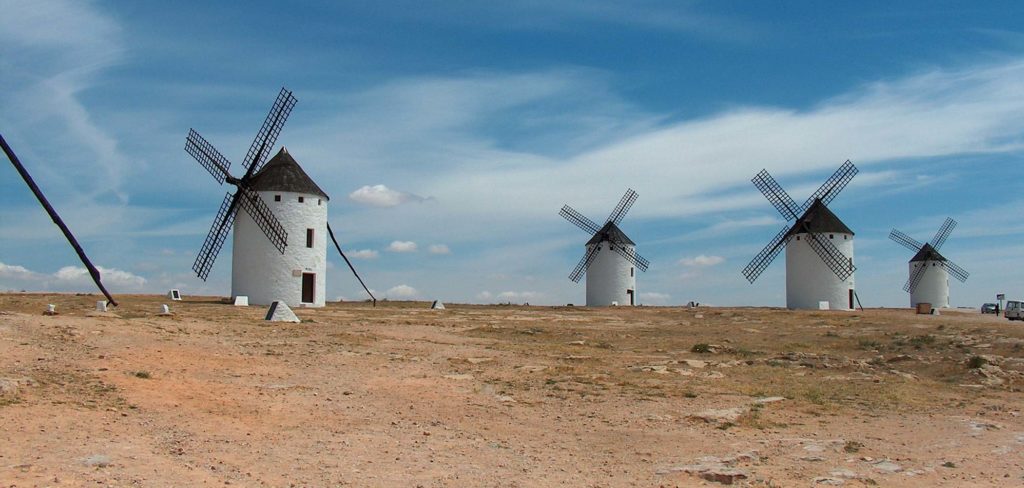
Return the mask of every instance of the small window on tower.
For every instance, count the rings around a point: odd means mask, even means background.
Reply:
[[[630,276],[633,277],[634,277],[634,269],[632,266],[630,269]]]
[[[300,196],[298,198],[298,202],[301,203],[305,202],[304,201],[304,197]]]
[[[322,199],[319,199],[318,197],[318,206],[321,205],[322,205]]]
[[[313,246],[314,234],[314,229],[310,228],[308,228],[306,234],[306,247],[308,248],[312,248]]]
[[[829,237],[831,239],[835,238],[834,237],[834,234],[830,234]]]
[[[281,200],[281,195],[275,195],[274,197],[274,201],[276,202],[280,202]]]

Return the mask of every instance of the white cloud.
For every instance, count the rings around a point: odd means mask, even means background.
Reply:
[[[428,252],[432,254],[446,255],[451,253],[450,249],[447,245],[443,244],[433,244],[428,247]]]
[[[113,268],[107,268],[96,266],[100,273],[102,282],[106,285],[130,288],[139,288],[146,284],[147,279],[129,272]],[[53,276],[60,281],[70,283],[92,283],[91,278],[88,272],[84,267],[70,266],[66,266],[59,269]]]
[[[365,249],[361,250],[349,251],[346,255],[351,258],[356,259],[376,259],[379,255],[378,251],[369,249]]]
[[[679,260],[679,264],[689,267],[711,267],[720,264],[726,260],[720,256],[700,254],[694,257],[687,257]]]
[[[0,278],[18,280],[31,279],[39,275],[21,266],[15,265],[10,265],[0,262]]]
[[[367,185],[356,190],[349,194],[349,199],[362,204],[378,207],[394,207],[404,203],[417,202],[424,202],[431,198],[420,196],[410,193],[393,190],[382,184],[371,186]]]
[[[414,288],[405,284],[401,284],[387,290],[386,297],[392,299],[407,299],[419,297],[419,292]]]
[[[417,251],[418,247],[416,243],[412,241],[392,241],[388,247],[388,251],[399,253],[408,253]]]
[[[671,298],[669,294],[656,292],[642,292],[638,295],[642,303],[654,305],[663,305],[667,304],[670,298]]]
[[[8,265],[0,262],[0,286],[15,288],[26,288],[61,291],[90,289],[95,287],[88,272],[84,267],[72,266],[63,267],[53,274],[39,273],[18,265]],[[126,289],[132,291],[141,291],[148,281],[144,277],[122,270],[98,266],[103,284],[113,289]]]
[[[489,301],[493,298],[493,294],[491,292],[487,291],[482,291],[476,295],[476,300],[485,302]]]

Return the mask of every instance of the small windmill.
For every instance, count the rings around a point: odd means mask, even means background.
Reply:
[[[234,193],[227,193],[192,268],[205,282],[229,232],[235,227],[232,275],[232,296],[248,296],[250,303],[265,304],[280,300],[292,306],[321,306],[325,305],[326,238],[329,234],[339,252],[362,284],[361,279],[341,250],[327,221],[327,195],[305,172],[284,147],[268,163],[268,158],[288,116],[297,101],[290,90],[282,88],[269,113],[246,154],[243,165],[246,170],[240,179],[229,174],[230,161],[191,128],[184,147],[213,177],[220,184],[227,182],[237,187]],[[289,233],[305,236],[305,246],[288,246]]]
[[[922,244],[900,231],[892,229],[889,238],[916,253],[909,261],[909,275],[903,289],[910,293],[911,307],[916,307],[918,303],[930,303],[934,307],[949,308],[949,283],[948,276],[952,275],[963,283],[970,276],[968,272],[943,256],[938,252],[958,223],[951,218],[947,218],[929,243]]]
[[[54,223],[62,232],[86,268],[95,284],[107,299],[109,304],[113,306],[118,305],[112,296],[102,284],[100,271],[94,266],[70,230],[47,199],[5,139],[0,134],[0,145],[10,161]]]
[[[599,226],[594,222],[566,204],[560,211],[560,215],[592,236],[586,244],[586,252],[569,276],[570,280],[577,283],[586,274],[586,306],[632,305],[636,305],[636,282],[635,269],[646,271],[649,265],[649,261],[635,252],[635,244],[618,226],[639,195],[629,188],[618,204],[606,220],[603,226]],[[611,252],[600,253],[606,245]]]
[[[743,270],[743,274],[751,284],[772,263],[784,246],[786,250],[786,277],[787,307],[794,309],[819,309],[825,301],[830,309],[854,309],[854,297],[853,232],[828,208],[828,204],[839,194],[859,171],[852,163],[848,160],[800,206],[794,201],[766,170],[759,172],[751,181],[787,221],[795,221],[782,228]]]

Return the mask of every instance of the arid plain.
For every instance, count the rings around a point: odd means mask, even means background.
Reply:
[[[756,308],[605,308],[448,305],[447,310],[431,311],[426,303],[332,303],[324,309],[299,309],[303,324],[264,323],[262,307],[235,308],[215,298],[189,298],[177,303],[158,296],[121,296],[122,306],[105,313],[93,311],[97,295],[0,294],[0,486],[599,486],[1024,486],[1024,358],[1024,325],[970,311],[950,311],[936,317],[883,309],[852,312],[802,312]],[[174,316],[157,316],[161,303],[170,303]],[[56,304],[59,316],[43,316],[47,303]]]

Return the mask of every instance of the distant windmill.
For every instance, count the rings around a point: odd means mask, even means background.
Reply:
[[[237,187],[235,192],[226,195],[193,266],[199,278],[206,280],[217,256],[234,224],[232,276],[232,296],[247,296],[251,304],[268,304],[280,300],[292,306],[325,306],[326,239],[329,234],[340,253],[355,274],[354,268],[341,251],[327,221],[327,195],[304,171],[284,147],[268,162],[268,157],[284,124],[297,101],[291,92],[283,87],[242,162],[247,172],[240,178],[234,178],[228,171],[231,163],[194,130],[190,129],[185,148],[220,184],[227,182]],[[289,234],[305,237],[299,245],[288,246]]]
[[[95,284],[107,299],[110,305],[114,306],[118,305],[112,296],[102,284],[100,271],[92,264],[77,240],[56,211],[51,205],[12,149],[0,134],[0,145],[10,161],[54,223],[62,232],[86,268]]]
[[[558,214],[593,236],[586,244],[586,253],[568,277],[577,284],[585,272],[587,277],[586,286],[586,306],[632,305],[636,305],[636,285],[635,268],[646,271],[650,262],[635,252],[635,243],[624,234],[618,226],[639,195],[629,188],[602,227],[565,204]],[[613,252],[600,253],[605,246]]]
[[[969,273],[939,253],[939,250],[958,223],[954,220],[948,217],[930,242],[923,244],[893,228],[889,236],[894,241],[915,252],[909,263],[909,275],[903,289],[910,293],[911,307],[916,307],[918,303],[929,303],[934,307],[949,308],[949,283],[948,276],[951,274],[961,282],[965,282]]]
[[[786,247],[786,285],[787,307],[793,309],[818,309],[821,302],[827,302],[830,309],[853,309],[855,299],[853,253],[853,233],[827,206],[859,171],[850,161],[846,161],[825,183],[799,207],[765,169],[760,172],[751,180],[787,221],[796,221],[791,225],[787,224],[743,270],[743,274],[752,284],[782,249]]]

